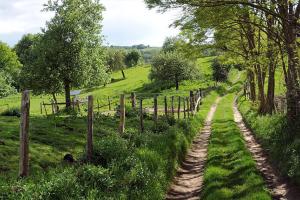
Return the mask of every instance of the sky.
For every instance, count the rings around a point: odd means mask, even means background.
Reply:
[[[169,27],[172,23],[175,20],[179,17],[179,13],[175,11],[164,13],[159,13],[155,10],[149,10],[146,6],[143,0],[100,0],[105,7],[103,26],[103,33],[106,45],[127,46],[131,45],[142,44],[153,46],[162,46],[164,39],[169,36],[173,36],[177,35],[179,31],[177,29]],[[6,42],[11,46],[15,45],[25,33],[40,33],[41,27],[45,27],[45,22],[50,19],[53,15],[52,13],[42,12],[43,6],[48,0],[0,0],[0,41]]]

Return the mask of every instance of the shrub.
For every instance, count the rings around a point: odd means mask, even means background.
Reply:
[[[108,167],[108,166],[113,160],[118,159],[124,159],[130,154],[130,150],[128,148],[128,142],[124,139],[117,135],[110,135],[112,136],[107,136],[101,139],[94,143],[92,159],[92,163],[96,165],[100,165],[104,167]]]
[[[1,116],[13,116],[20,117],[21,116],[20,109],[16,107],[14,108],[10,108],[6,110],[1,113]]]

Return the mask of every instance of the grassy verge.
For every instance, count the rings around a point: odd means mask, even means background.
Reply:
[[[289,177],[292,180],[300,184],[300,139],[299,135],[294,131],[292,131],[287,128],[287,124],[286,117],[282,114],[276,114],[264,116],[260,116],[257,111],[257,106],[242,97],[239,100],[239,109],[243,115],[244,119],[248,125],[253,131],[256,137],[260,142],[263,147],[268,153],[271,161],[273,165],[277,167],[283,176]]]
[[[94,156],[93,163],[88,165],[78,163],[72,166],[67,166],[64,164],[47,172],[42,172],[34,174],[26,180],[0,182],[0,199],[90,199],[163,199],[166,191],[171,180],[179,163],[183,159],[192,140],[201,127],[208,112],[217,95],[216,93],[211,93],[204,101],[200,111],[192,120],[182,120],[174,124],[172,121],[166,122],[162,117],[159,124],[160,130],[154,130],[151,117],[146,117],[146,130],[144,134],[139,133],[137,116],[133,113],[126,123],[129,125],[125,134],[121,136],[111,129],[109,129],[109,123],[112,127],[117,125],[116,120],[112,117],[97,116],[97,121],[103,125],[95,128],[96,135],[94,147]],[[85,144],[77,144],[83,149]],[[45,139],[50,137],[45,137],[44,143],[49,142]],[[85,141],[80,139],[77,138],[78,141]],[[38,138],[42,141],[42,136]],[[84,134],[80,136],[84,138]]]
[[[202,199],[208,199],[212,200],[219,199],[250,199],[248,200],[257,199],[263,200],[271,198],[265,187],[262,177],[259,174],[250,153],[246,148],[245,143],[241,134],[233,119],[232,103],[234,97],[233,93],[228,95],[224,96],[217,109],[213,122],[211,140],[208,149],[208,160],[206,166],[204,177],[204,186],[202,194]]]

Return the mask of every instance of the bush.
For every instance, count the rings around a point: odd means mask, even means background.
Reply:
[[[104,167],[108,167],[108,166],[113,160],[118,159],[124,159],[129,155],[131,151],[128,148],[128,142],[124,139],[117,135],[110,135],[112,136],[107,136],[94,143],[92,159],[92,163],[96,165],[100,165]]]
[[[6,110],[1,113],[1,116],[13,116],[20,117],[21,116],[20,109],[18,108],[10,108]]]

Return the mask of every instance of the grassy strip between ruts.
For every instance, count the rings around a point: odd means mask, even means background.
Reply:
[[[221,199],[223,200],[228,199],[250,199],[248,200],[258,199],[263,200],[271,198],[265,186],[262,178],[256,168],[255,163],[245,145],[245,143],[241,134],[233,119],[232,103],[234,98],[234,94],[229,94],[224,96],[219,105],[215,114],[212,127],[212,133],[210,143],[208,149],[208,157],[204,177],[204,187],[201,194],[202,198],[200,199],[208,199],[212,200]]]
[[[115,133],[111,133],[95,142],[93,164],[85,165],[78,164],[73,166],[62,166],[45,173],[37,174],[27,179],[8,183],[0,184],[0,199],[164,199],[165,193],[178,165],[185,155],[190,144],[203,125],[204,120],[217,95],[214,91],[204,101],[199,113],[192,120],[182,120],[174,125],[166,127],[162,132],[154,132],[150,130],[142,134],[138,133],[138,130],[133,129],[122,136]]]

